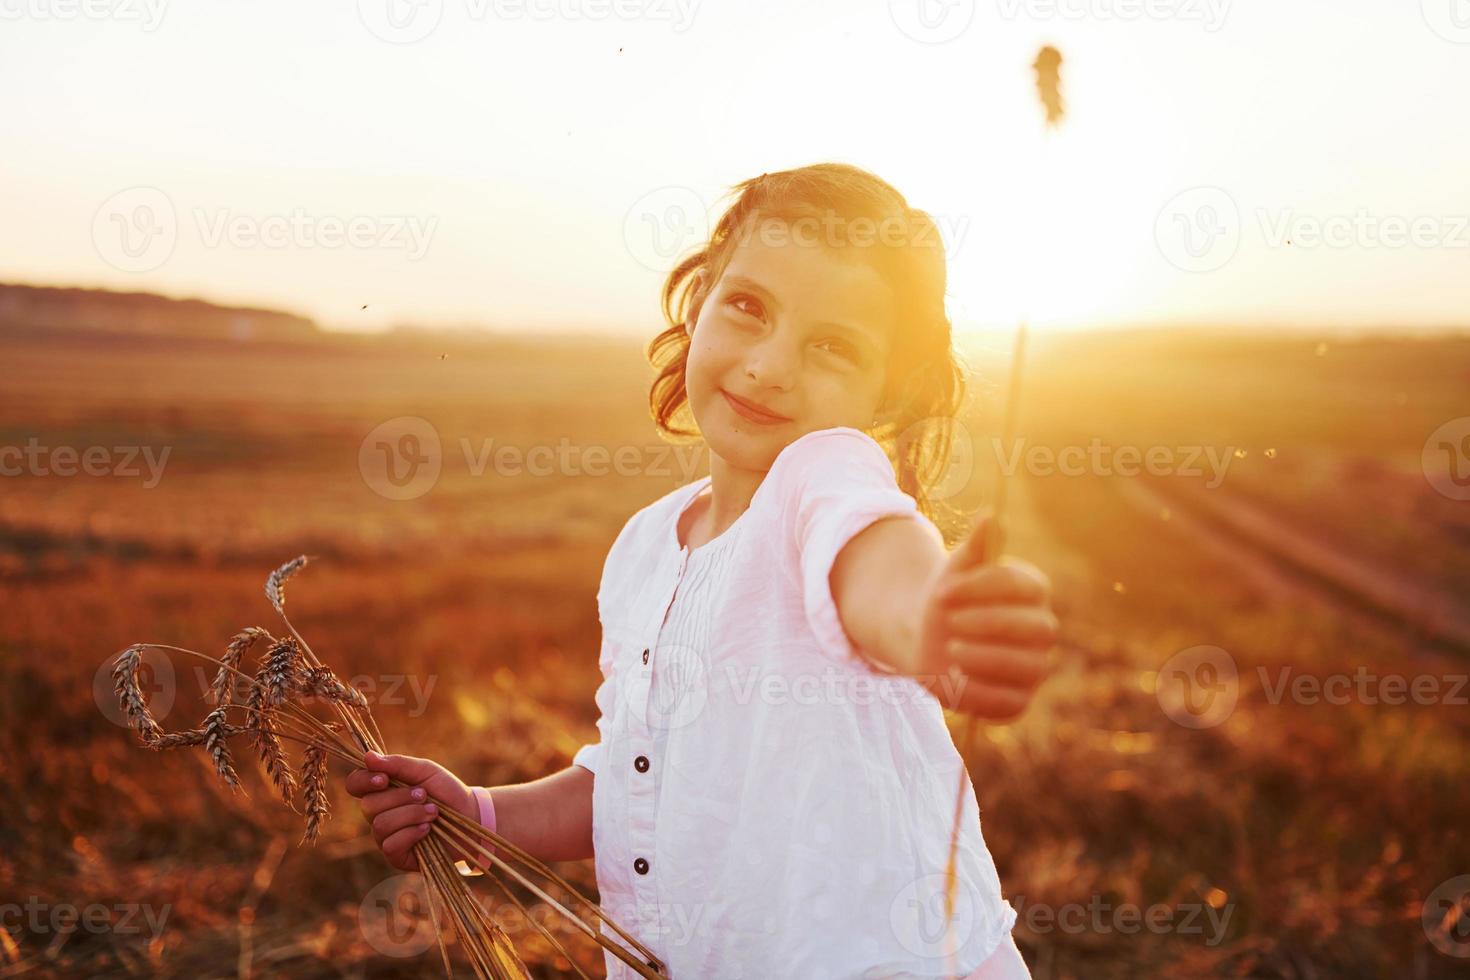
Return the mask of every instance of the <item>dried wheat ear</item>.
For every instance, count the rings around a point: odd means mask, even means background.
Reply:
[[[329,816],[328,763],[333,757],[355,770],[364,768],[367,751],[388,754],[366,697],[321,663],[285,613],[285,585],[310,560],[301,555],[270,573],[264,592],[287,629],[280,639],[261,627],[249,626],[233,636],[220,658],[166,644],[139,643],[122,650],[113,661],[112,677],[121,710],[144,745],[155,750],[203,747],[218,777],[233,790],[244,793],[229,742],[244,735],[253,745],[266,775],[286,805],[306,818],[302,843],[316,843]],[[445,937],[452,928],[478,977],[500,980],[530,977],[505,932],[475,897],[457,866],[457,854],[489,862],[557,911],[576,929],[646,978],[664,977],[663,966],[650,951],[543,863],[507,839],[438,801],[441,818],[430,823],[430,833],[414,847],[427,888],[428,906],[446,975],[453,977]],[[208,697],[213,705],[197,729],[167,733],[149,711],[140,680],[144,652],[152,649],[200,658],[218,665]],[[544,938],[585,977],[561,943],[497,875],[486,875]],[[627,947],[599,931],[526,876],[537,873],[629,943]],[[294,768],[286,744],[301,744],[302,762]],[[247,655],[259,649],[255,673],[245,671]],[[323,719],[310,709],[322,705],[334,717]],[[232,709],[240,723],[229,721]]]

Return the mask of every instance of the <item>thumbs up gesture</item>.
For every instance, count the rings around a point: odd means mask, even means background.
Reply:
[[[918,673],[927,677],[953,675],[955,683],[934,685],[944,707],[1000,722],[1013,720],[1025,710],[1036,687],[1050,671],[1051,653],[1058,635],[1058,621],[1051,608],[1051,587],[1047,576],[1031,564],[1010,558],[1001,564],[991,552],[996,549],[997,527],[989,516],[983,516],[968,538],[958,544],[931,580],[922,606],[918,645]]]

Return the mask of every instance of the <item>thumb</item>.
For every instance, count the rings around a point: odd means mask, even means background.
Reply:
[[[956,547],[953,559],[955,566],[959,568],[966,568],[978,566],[993,562],[999,549],[999,526],[991,513],[985,512],[978,517],[969,535]]]
[[[375,752],[368,752],[365,757],[366,767],[371,771],[384,773],[407,783],[414,784],[420,783],[430,778],[438,772],[437,767],[428,760],[402,755],[381,755]]]

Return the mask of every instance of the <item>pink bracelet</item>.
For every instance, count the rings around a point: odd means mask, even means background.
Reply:
[[[483,826],[493,831],[497,830],[496,813],[493,797],[488,787],[472,787],[472,793],[478,801],[478,822]],[[476,855],[475,863],[483,870],[489,870],[491,866],[489,860],[482,855]],[[492,853],[498,853],[498,848],[485,842],[484,846]]]

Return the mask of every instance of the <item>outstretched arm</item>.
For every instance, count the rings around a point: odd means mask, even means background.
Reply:
[[[985,553],[986,519],[949,553],[933,526],[904,516],[877,520],[856,535],[839,552],[830,574],[830,587],[843,627],[855,645],[870,659],[906,675],[937,679],[956,667],[965,675],[954,702],[943,706],[995,721],[1007,721],[1021,715],[1048,669],[1059,626],[1051,607],[1050,582],[1038,568],[1018,560],[987,564]]]

